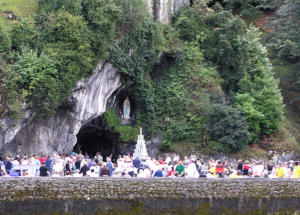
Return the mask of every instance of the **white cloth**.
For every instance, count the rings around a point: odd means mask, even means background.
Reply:
[[[196,167],[195,163],[190,163],[188,167],[186,169],[186,177],[189,178],[199,178],[199,174]]]
[[[29,163],[27,159],[25,160],[23,160],[21,164],[21,165],[25,166],[29,165]]]
[[[13,166],[19,166],[20,164],[18,160],[13,160],[12,162]]]

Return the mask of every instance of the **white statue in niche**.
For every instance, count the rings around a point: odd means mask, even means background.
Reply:
[[[128,97],[127,96],[123,104],[123,118],[126,119],[130,119],[130,102]]]

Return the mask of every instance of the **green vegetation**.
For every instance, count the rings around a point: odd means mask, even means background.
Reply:
[[[5,106],[9,109],[10,116],[17,117],[21,108],[21,104],[25,102],[29,103],[37,118],[44,118],[54,113],[56,109],[67,97],[77,81],[82,78],[90,75],[98,60],[107,54],[106,47],[113,38],[110,37],[113,31],[115,23],[117,19],[116,5],[107,5],[102,2],[100,2],[89,9],[84,8],[93,4],[93,1],[85,1],[81,9],[81,2],[76,9],[72,1],[57,1],[57,5],[50,1],[39,1],[39,6],[38,11],[35,15],[34,21],[30,22],[26,19],[11,24],[8,34],[0,33],[4,36],[10,34],[11,46],[10,50],[6,50],[9,43],[5,43],[7,47],[1,46],[5,61],[2,68],[1,77],[5,77],[6,83],[6,102]],[[91,24],[88,13],[92,11],[99,13],[103,11],[101,15],[107,19],[105,23],[98,23],[97,30],[104,24],[107,31],[91,31],[95,26],[96,18]],[[100,41],[103,45],[95,44],[94,41]],[[107,37],[105,41],[101,40],[104,34]],[[112,15],[107,18],[105,13]],[[2,33],[3,32],[4,27],[0,27]],[[46,65],[39,65],[40,62]],[[78,14],[78,11],[83,14]],[[103,21],[101,17],[99,19]]]
[[[120,139],[125,142],[132,142],[136,141],[136,139],[139,133],[139,120],[138,118],[138,123],[135,124],[135,126],[122,126],[120,120],[119,116],[116,113],[114,109],[109,109],[111,110],[107,110],[104,115],[106,122],[109,128],[112,128],[113,130],[114,131],[120,135]]]
[[[52,114],[59,103],[57,96],[60,90],[59,86],[57,83],[58,76],[58,72],[55,66],[55,62],[51,58],[45,54],[38,56],[36,52],[32,50],[27,47],[22,47],[21,51],[16,55],[17,62],[13,65],[12,69],[14,72],[10,70],[4,70],[7,79],[6,84],[6,90],[11,93],[7,93],[9,108],[16,113],[21,105],[22,100],[28,100],[31,109],[36,112],[39,116],[43,116],[45,110]]]
[[[5,16],[3,13],[3,11],[13,11],[13,14],[18,17],[21,18],[29,17],[32,15],[33,15],[37,8],[38,2],[37,0],[2,0],[0,3],[0,22],[7,23],[9,23],[5,17]]]
[[[247,143],[249,135],[248,130],[248,125],[246,119],[242,116],[241,111],[235,108],[229,106],[217,104],[218,105],[213,105],[210,111],[209,116],[209,125],[207,129],[211,135],[211,139],[217,142],[223,144],[221,150],[226,151],[226,149],[230,149],[230,151],[238,151],[245,147]],[[217,146],[215,144],[215,149]]]
[[[0,28],[0,53],[2,53],[8,51],[11,47],[11,40],[8,30],[4,27],[6,26],[1,25]]]
[[[300,17],[300,2],[296,0],[285,0],[276,12],[276,19],[269,25],[275,29],[269,36],[268,46],[272,48],[276,52],[279,57],[284,58],[295,61],[300,60],[300,21],[299,23]]]
[[[7,28],[0,24],[0,38],[8,42],[0,43],[1,61],[0,76],[5,83],[5,105],[11,117],[18,117],[22,104],[26,102],[34,112],[36,118],[45,118],[54,113],[56,109],[68,96],[78,80],[89,76],[99,59],[106,59],[118,68],[122,76],[123,81],[131,83],[127,90],[135,97],[135,104],[139,114],[138,121],[134,127],[120,126],[120,119],[113,110],[106,111],[105,118],[109,127],[119,134],[122,141],[135,141],[139,126],[145,127],[147,137],[160,134],[163,140],[162,149],[171,150],[180,145],[193,144],[203,148],[210,148],[216,151],[233,152],[239,151],[249,144],[259,141],[263,136],[272,134],[278,130],[283,116],[283,104],[281,94],[265,49],[260,42],[259,30],[233,14],[238,13],[246,16],[254,13],[258,6],[269,7],[273,1],[207,1],[203,0],[195,1],[193,7],[186,7],[175,13],[170,24],[166,26],[154,21],[146,11],[146,7],[142,0],[41,0],[33,20],[22,19],[13,23]],[[234,9],[233,13],[225,9]]]

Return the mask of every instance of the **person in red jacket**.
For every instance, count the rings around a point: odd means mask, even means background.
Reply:
[[[216,175],[220,176],[219,177],[219,178],[223,178],[224,176],[223,177],[224,167],[221,161],[218,161],[217,165],[216,166]]]
[[[250,162],[247,160],[246,160],[243,167],[243,175],[245,176],[249,176]]]

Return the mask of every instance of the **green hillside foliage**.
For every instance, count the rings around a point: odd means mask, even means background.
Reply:
[[[0,53],[4,53],[10,50],[11,46],[11,38],[7,28],[4,25],[0,25]]]
[[[11,117],[18,117],[23,103],[27,102],[37,118],[45,118],[54,113],[57,108],[68,96],[78,80],[90,76],[98,61],[104,58],[117,67],[122,75],[123,83],[130,83],[127,90],[134,96],[136,107],[139,113],[139,122],[144,129],[148,137],[158,134],[163,138],[162,149],[169,150],[180,144],[193,144],[226,152],[235,152],[241,150],[248,144],[258,141],[263,136],[277,131],[282,118],[283,107],[281,94],[278,88],[278,81],[274,78],[265,48],[260,43],[258,30],[230,12],[222,9],[221,5],[244,8],[258,3],[249,1],[246,5],[227,1],[220,2],[209,8],[206,1],[195,1],[194,7],[185,7],[173,15],[171,25],[164,25],[154,21],[148,13],[142,0],[41,0],[33,20],[29,21],[25,19],[11,24],[9,28],[0,25],[0,37],[9,42],[0,43],[1,60],[1,77],[5,82],[5,90],[6,94],[5,105]],[[112,110],[105,114],[109,126],[119,133],[123,141],[132,141],[139,127],[123,127]]]
[[[287,59],[293,61],[300,61],[300,2],[297,0],[285,0],[282,4],[278,9],[275,14],[276,16],[274,20],[270,23],[270,27],[274,28],[274,32],[269,35],[268,46],[276,52],[279,57]]]
[[[232,11],[234,14],[238,14],[240,16],[244,19],[249,21],[252,20],[257,19],[262,13],[266,11],[271,12],[276,10],[285,0],[195,0],[195,2],[199,2],[200,1],[208,3],[211,6],[215,6],[219,7],[220,5],[225,8],[224,9]]]
[[[1,0],[0,3],[0,22],[7,24],[10,24],[6,17],[8,17],[2,12],[7,11],[13,11],[14,16],[18,18],[30,18],[35,12],[37,8],[38,4],[38,0]]]

